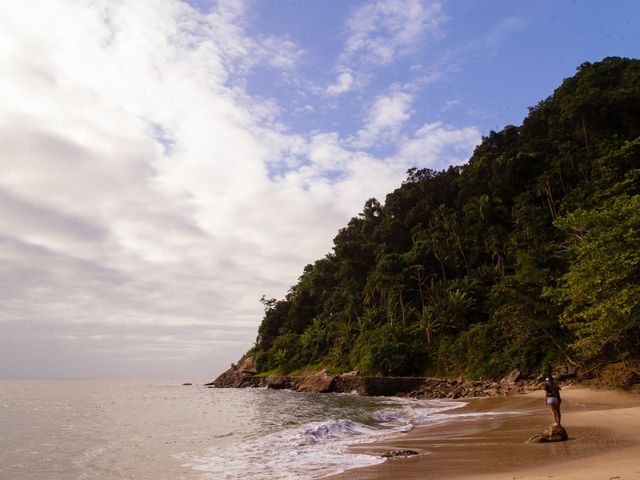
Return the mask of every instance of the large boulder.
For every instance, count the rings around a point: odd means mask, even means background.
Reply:
[[[323,393],[334,391],[334,381],[337,375],[331,375],[324,370],[315,374],[307,375],[303,376],[298,385],[297,390],[302,392]]]
[[[545,443],[554,442],[567,441],[569,437],[566,430],[562,426],[558,425],[552,425],[543,432],[537,434],[531,437],[527,441],[527,443]]]
[[[334,380],[337,375],[331,375],[322,370],[322,372],[300,376],[286,376],[272,375],[265,378],[267,389],[288,389],[302,392],[319,393],[325,393],[334,391]]]
[[[266,378],[266,387],[269,389],[282,390],[280,389],[297,390],[301,380],[301,377],[271,375]]]
[[[250,354],[245,354],[237,364],[232,364],[230,368],[219,376],[213,381],[204,385],[220,388],[240,388],[264,386],[265,382],[263,378],[255,377],[256,372],[254,355]]]

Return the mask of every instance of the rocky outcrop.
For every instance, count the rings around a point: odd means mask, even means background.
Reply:
[[[525,393],[539,389],[541,386],[539,379],[531,379],[514,381],[513,378],[518,376],[510,375],[499,382],[494,382],[474,381],[462,379],[449,379],[423,378],[423,382],[417,389],[401,395],[424,399],[437,399],[448,398],[453,399],[462,398],[506,396]]]
[[[567,441],[569,437],[566,430],[562,426],[558,425],[553,425],[548,427],[545,431],[537,434],[531,437],[527,441],[527,443],[543,443],[556,442]]]
[[[471,381],[458,379],[440,379],[428,377],[372,377],[348,375],[331,375],[324,372],[302,376],[269,376],[258,385],[273,389],[287,389],[297,391],[323,393],[331,392],[338,393],[355,393],[365,396],[403,396],[423,399],[462,398],[493,396],[504,396],[529,392],[540,388],[542,384],[535,380],[520,380],[516,382],[511,379],[498,382]]]
[[[303,376],[298,385],[296,390],[304,392],[309,392],[326,393],[335,391],[335,383],[337,376],[329,374],[324,370],[316,374]]]
[[[255,361],[251,355],[245,355],[238,364],[233,366],[208,385],[221,388],[264,387],[271,389],[286,389],[303,392],[322,393],[332,392],[339,393],[355,393],[365,396],[403,396],[423,399],[462,398],[512,395],[525,393],[542,388],[542,378],[523,379],[521,373],[516,369],[498,382],[473,381],[461,379],[443,379],[428,377],[370,377],[351,374],[333,375],[323,371],[317,373],[299,376],[276,376],[260,377],[256,376]]]
[[[288,389],[297,391],[323,393],[355,393],[365,396],[395,396],[409,393],[422,386],[426,379],[422,377],[371,377],[347,375],[330,375],[324,372],[302,376],[270,376],[266,378],[266,387],[272,389]]]
[[[286,389],[304,392],[319,393],[324,393],[335,392],[335,381],[336,375],[331,375],[323,371],[318,373],[300,376],[268,376],[265,380],[265,386],[270,389]]]
[[[251,354],[245,354],[237,364],[232,364],[230,368],[219,376],[213,381],[204,385],[220,388],[235,388],[258,387],[265,386],[265,378],[255,376],[257,372],[255,364],[255,357]]]
[[[297,391],[321,393],[355,393],[365,396],[394,396],[409,392],[423,384],[425,378],[419,377],[370,377],[347,375],[331,375],[324,372],[302,376],[270,376],[266,378],[266,387],[272,389],[288,389]]]
[[[265,378],[265,386],[270,389],[281,390],[279,389],[297,390],[302,378],[303,377],[291,376],[269,376]]]
[[[395,396],[409,393],[423,385],[425,381],[425,377],[376,377],[354,376],[341,376],[335,378],[335,391],[343,393],[355,393],[365,396]]]
[[[219,388],[249,388],[264,387],[266,383],[264,378],[254,376],[254,374],[242,372],[226,372],[213,381],[213,382],[204,385]]]

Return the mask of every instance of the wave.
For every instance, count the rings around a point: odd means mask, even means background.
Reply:
[[[208,473],[205,478],[230,480],[249,479],[284,479],[297,480],[318,478],[349,469],[382,463],[382,459],[373,456],[350,454],[346,453],[347,445],[374,440],[382,431],[349,419],[336,419],[323,422],[313,422],[229,447],[221,448],[213,448],[203,456],[191,458],[187,465],[199,471]]]
[[[302,437],[309,440],[310,444],[329,440],[361,435],[375,435],[375,431],[371,428],[365,425],[349,419],[338,419],[309,425],[303,433]]]
[[[404,433],[419,425],[448,421],[452,419],[491,414],[487,413],[458,414],[446,412],[463,406],[467,403],[434,400],[424,401],[409,399],[393,398],[379,401],[382,407],[357,418],[330,418],[320,421],[308,422],[229,446],[213,447],[204,454],[181,457],[189,462],[185,465],[206,474],[203,478],[231,480],[249,479],[266,480],[280,479],[297,480],[316,479],[347,470],[381,463],[385,461],[382,457],[349,452],[349,445],[372,442]]]

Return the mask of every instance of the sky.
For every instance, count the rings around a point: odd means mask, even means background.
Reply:
[[[411,166],[438,169],[465,163],[482,137],[509,124],[519,125],[530,107],[546,97],[582,63],[610,56],[639,57],[640,44],[640,1],[629,1],[353,0],[31,0],[27,2],[0,1],[0,377],[100,377],[213,379],[253,345],[263,313],[260,296],[282,298],[307,265],[331,251],[333,238],[372,196],[381,200],[401,184]]]

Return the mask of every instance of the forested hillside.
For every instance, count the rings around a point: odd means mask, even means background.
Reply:
[[[262,299],[266,309],[254,350],[259,371],[291,372],[297,370],[326,368],[338,372],[355,370],[364,375],[392,374],[461,375],[477,378],[498,378],[512,368],[533,373],[560,363],[587,364],[605,359],[637,358],[640,351],[640,60],[609,58],[595,64],[585,63],[550,96],[531,109],[522,126],[509,126],[484,138],[467,164],[438,172],[427,169],[410,169],[406,181],[382,202],[372,198],[335,238],[332,252],[308,266],[284,299]]]

